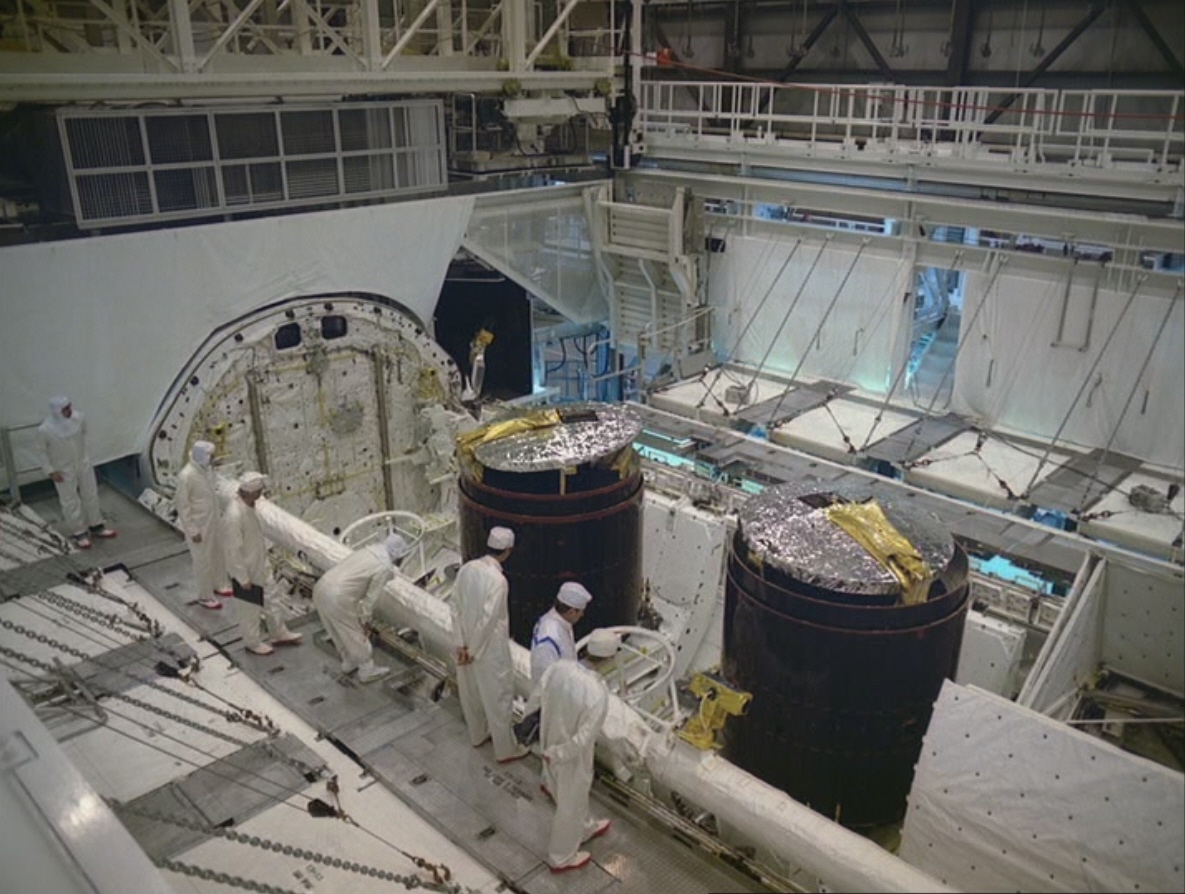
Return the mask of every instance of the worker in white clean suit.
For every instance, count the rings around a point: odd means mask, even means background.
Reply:
[[[266,561],[266,547],[255,505],[262,496],[266,478],[258,472],[248,471],[240,476],[236,495],[227,508],[223,521],[223,548],[236,606],[240,634],[246,650],[257,655],[271,655],[276,645],[296,645],[303,639],[301,634],[292,632],[287,628],[280,606],[274,598],[274,584]],[[265,641],[261,627],[261,614],[266,620],[269,641]]]
[[[55,397],[50,400],[51,411],[38,428],[38,446],[43,469],[53,482],[57,491],[66,528],[80,549],[92,547],[92,537],[107,539],[117,536],[117,532],[106,525],[100,509],[96,478],[86,448],[86,421],[83,414],[74,409],[68,397]]]
[[[399,533],[391,533],[382,543],[372,544],[357,550],[326,572],[314,586],[312,599],[319,616],[342,661],[341,670],[343,674],[357,673],[357,679],[364,684],[378,680],[390,673],[391,667],[374,664],[372,646],[366,630],[376,602],[383,589],[391,579],[398,564],[408,552],[408,544]]]
[[[598,630],[591,633],[586,652],[587,668],[566,658],[552,663],[543,676],[540,689],[542,708],[540,744],[543,761],[543,787],[555,800],[556,810],[548,845],[548,860],[552,873],[584,867],[591,859],[589,852],[580,849],[581,844],[608,832],[611,820],[589,817],[589,796],[593,775],[595,746],[607,713],[609,696],[607,687],[595,667],[616,654],[620,641],[612,631]]]
[[[456,575],[451,603],[457,678],[462,709],[473,746],[479,747],[492,738],[495,757],[499,763],[515,762],[530,752],[514,738],[512,721],[513,673],[509,643],[508,607],[508,583],[502,569],[514,547],[514,532],[504,527],[495,527],[488,533],[486,554],[463,564]]]
[[[559,588],[552,608],[538,619],[533,630],[530,652],[531,692],[525,705],[523,718],[515,727],[516,737],[525,744],[532,745],[538,737],[539,719],[539,687],[546,669],[559,660],[577,660],[574,626],[581,620],[592,597],[588,590],[577,581],[563,582]]]
[[[220,597],[231,597],[233,593],[226,576],[225,563],[220,541],[221,505],[217,490],[217,477],[212,465],[216,445],[208,441],[198,440],[191,449],[190,459],[178,474],[175,497],[179,524],[185,536],[192,560],[195,585],[199,604],[208,609],[218,610],[222,608]]]
[[[532,688],[537,689],[547,668],[557,660],[576,660],[574,627],[583,617],[592,596],[584,586],[574,581],[567,581],[559,587],[553,607],[538,619],[533,631],[530,656]]]

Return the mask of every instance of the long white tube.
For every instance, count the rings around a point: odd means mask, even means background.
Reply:
[[[751,842],[775,854],[810,875],[829,890],[883,892],[946,892],[955,890],[879,847],[869,840],[829,820],[715,754],[699,751],[671,734],[657,735],[628,704],[613,696],[602,734],[605,745],[619,753],[624,745],[644,762],[654,781],[688,798]],[[397,574],[375,611],[398,625],[416,628],[425,648],[437,658],[451,660],[451,611],[441,601]],[[265,534],[271,541],[303,555],[322,571],[349,555],[352,550],[265,499],[255,505]],[[511,644],[518,691],[525,695],[529,687],[529,652],[515,643]],[[234,484],[224,481],[223,494],[233,498]]]

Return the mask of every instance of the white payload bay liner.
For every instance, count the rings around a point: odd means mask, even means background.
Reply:
[[[900,853],[903,858],[954,886],[971,891],[1181,891],[1185,885],[1181,844],[1185,837],[1185,776],[990,693],[946,682],[939,696],[916,770]]]
[[[749,841],[798,867],[828,890],[900,892],[949,891],[953,889],[859,835],[831,821],[718,756],[699,751],[670,735],[658,736],[626,702],[611,696],[609,710],[600,740],[617,754],[643,762],[655,782],[690,798]],[[425,649],[439,657],[450,654],[451,616],[448,605],[398,575],[388,585],[374,612],[418,631]],[[302,554],[322,571],[349,554],[350,549],[265,499],[255,505],[266,536],[275,543]],[[530,682],[528,650],[511,643],[518,692],[525,695]],[[227,480],[221,485],[227,498],[233,497],[235,485]]]

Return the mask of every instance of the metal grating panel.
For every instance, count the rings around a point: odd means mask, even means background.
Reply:
[[[255,112],[250,113],[219,114],[214,117],[218,136],[219,155],[223,159],[237,159],[279,155],[279,148],[275,125],[275,117],[273,112]]]
[[[75,169],[90,169],[144,164],[143,145],[139,128],[139,119],[134,117],[103,119],[99,118],[67,119],[66,132],[70,149],[70,162]]]
[[[81,224],[132,223],[198,217],[246,207],[291,208],[339,198],[378,197],[439,187],[447,184],[442,105],[439,100],[407,100],[399,102],[322,105],[283,109],[246,108],[204,113],[164,109],[126,111],[61,109],[57,114],[76,217]]]
[[[210,131],[210,120],[205,114],[151,117],[145,118],[145,124],[150,156],[155,165],[174,164],[197,161],[214,161]]]
[[[280,738],[252,744],[196,770],[177,782],[167,784],[129,802],[126,807],[116,806],[114,811],[152,860],[165,859],[187,851],[211,837],[202,832],[189,830],[143,817],[137,811],[156,813],[211,827],[238,825],[269,807],[305,790],[311,783],[284,758],[296,758],[311,768],[324,768],[324,762],[290,733]]]

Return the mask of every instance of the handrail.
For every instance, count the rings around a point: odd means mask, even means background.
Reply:
[[[644,132],[655,135],[723,136],[732,141],[798,143],[814,150],[835,150],[837,142],[846,149],[919,152],[945,145],[944,153],[974,157],[995,150],[1005,150],[1017,161],[1032,163],[1059,161],[1074,165],[1111,166],[1117,158],[1162,169],[1180,168],[1185,139],[1183,91],[1010,89],[970,87],[909,87],[898,85],[810,85],[708,81],[643,81],[638,119]],[[1006,108],[1002,99],[1015,95],[1016,99]]]

